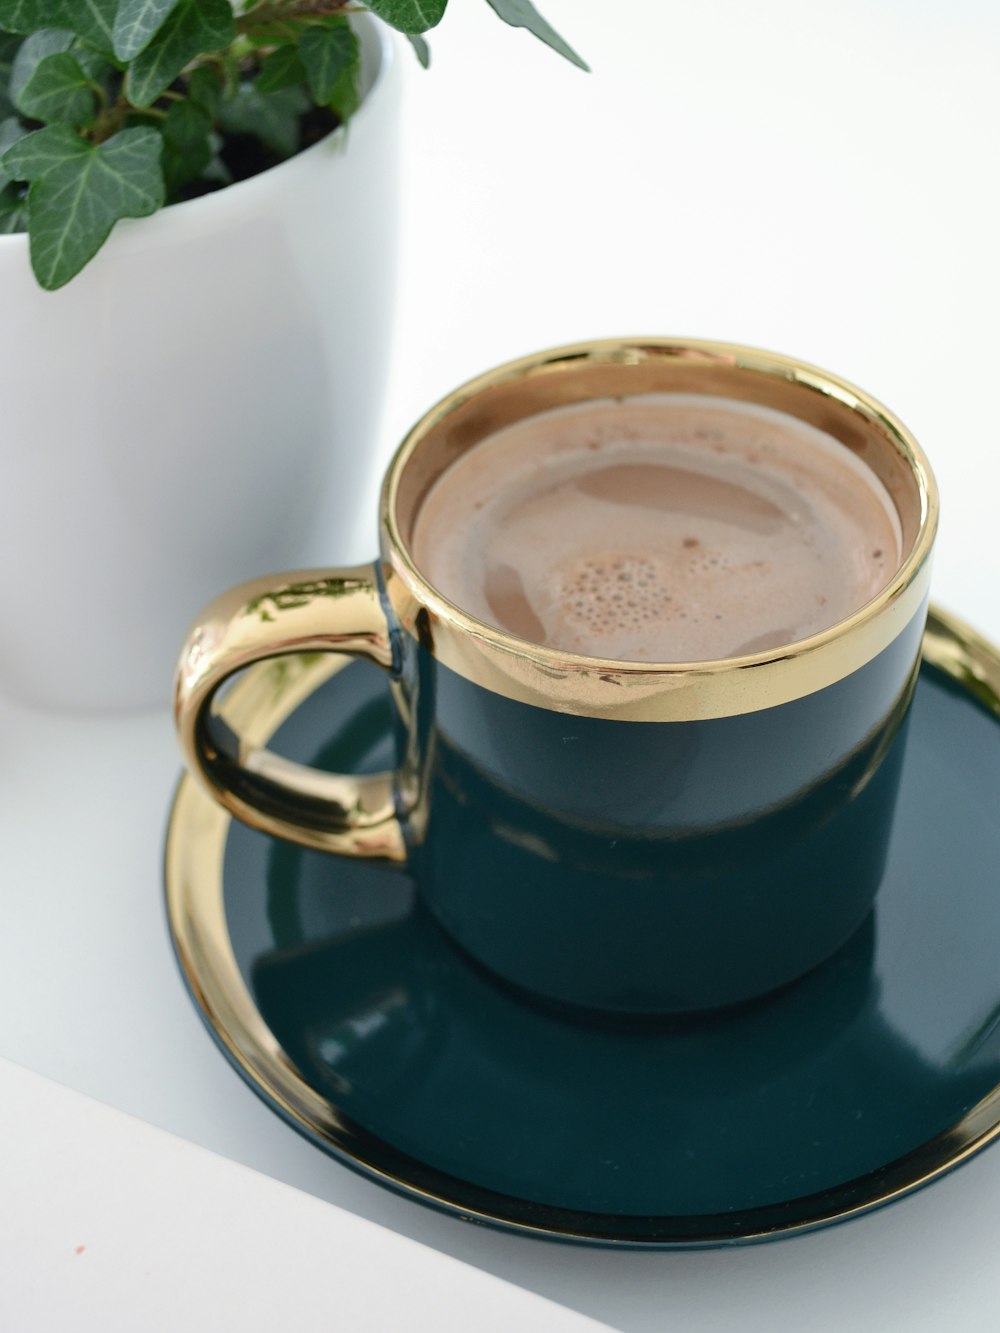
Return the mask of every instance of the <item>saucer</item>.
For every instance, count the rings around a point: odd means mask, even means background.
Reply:
[[[481,971],[426,914],[406,873],[381,865],[311,853],[242,827],[185,777],[178,790],[167,839],[166,886],[170,930],[186,984],[213,1037],[246,1082],[290,1125],[337,1159],[392,1189],[468,1220],[565,1240],[655,1248],[715,1245],[776,1237],[840,1221],[898,1198],[957,1166],[1000,1134],[1000,663],[998,651],[958,622],[937,612],[928,625],[888,866],[872,917],[839,953],[800,981],[739,1011],[632,1031],[594,1026],[534,1006]],[[372,771],[392,766],[391,709],[385,676],[372,666],[317,655],[262,663],[231,689],[223,711],[249,742],[333,770]]]

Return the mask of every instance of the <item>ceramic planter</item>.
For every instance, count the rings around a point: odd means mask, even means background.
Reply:
[[[355,558],[358,524],[370,521],[373,445],[388,354],[394,282],[400,75],[397,49],[385,28],[361,16],[363,100],[350,126],[268,172],[143,220],[119,224],[101,253],[77,279],[53,294],[38,289],[30,270],[26,235],[0,236],[0,389],[3,470],[0,515],[6,553],[4,613],[0,639],[0,687],[27,702],[66,707],[138,707],[167,702],[175,656],[189,621],[209,596],[234,582],[267,570]]]

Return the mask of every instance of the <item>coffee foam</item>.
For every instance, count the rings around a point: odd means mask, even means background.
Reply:
[[[701,661],[749,654],[801,640],[845,618],[884,588],[902,560],[898,514],[879,479],[838,440],[788,415],[756,405],[693,395],[655,395],[557,409],[514,424],[472,447],[436,481],[418,512],[412,544],[417,565],[447,598],[474,616],[523,638],[568,652],[628,661]]]

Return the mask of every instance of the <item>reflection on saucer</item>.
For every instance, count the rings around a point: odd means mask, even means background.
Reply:
[[[426,1163],[488,1189],[567,1209],[655,1215],[668,1203],[680,1214],[714,1214],[781,1203],[790,1195],[814,1194],[876,1169],[944,1128],[941,1109],[972,1106],[1000,1077],[1000,1060],[966,1073],[934,1065],[891,1028],[880,1012],[873,917],[837,955],[801,981],[739,1012],[681,1023],[672,1031],[608,1031],[544,1013],[511,993],[465,959],[401,878],[385,898],[386,918],[314,940],[283,939],[253,962],[253,989],[264,1018],[294,1063],[359,1125]],[[272,893],[330,894],[325,865],[296,850],[282,848],[283,875],[273,875]]]
[[[170,924],[189,985],[223,1050],[276,1110],[325,1149],[400,1190],[463,1215],[556,1236],[655,1246],[727,1242],[821,1225],[888,1200],[949,1168],[995,1135],[1000,1119],[1000,820],[1000,730],[992,681],[1000,683],[1000,658],[981,645],[969,649],[945,626],[945,646],[964,667],[959,683],[927,667],[920,675],[888,868],[871,918],[838,953],[799,982],[741,1009],[641,1030],[615,1030],[537,1007],[469,961],[422,906],[408,877],[391,869],[302,851],[236,825],[187,783],[173,818],[168,869]],[[283,724],[274,745],[294,758],[364,771],[392,764],[388,702],[381,674],[353,665],[322,685]],[[210,826],[218,854],[201,855]]]

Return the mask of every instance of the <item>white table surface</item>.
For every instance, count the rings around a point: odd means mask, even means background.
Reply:
[[[377,450],[384,458],[421,410],[464,378],[512,355],[562,341],[621,333],[675,333],[741,340],[803,356],[855,380],[886,400],[921,437],[937,469],[945,504],[936,568],[935,598],[1000,640],[996,497],[1000,483],[995,397],[1000,273],[997,263],[1000,10],[985,0],[706,0],[697,6],[673,0],[545,0],[544,10],[596,67],[589,78],[496,21],[483,2],[453,0],[427,74],[408,68],[406,171],[395,365]],[[164,821],[178,762],[167,712],[127,717],[57,717],[0,701],[0,837],[4,925],[0,933],[0,1054],[145,1120],[623,1330],[997,1329],[1000,1151],[989,1152],[944,1181],[888,1210],[826,1232],[750,1249],[680,1254],[612,1253],[547,1244],[464,1225],[389,1194],[332,1162],[288,1130],[238,1080],[212,1045],[185,995],[168,946],[159,891]],[[374,520],[363,543],[330,556],[374,554]]]
[[[599,1333],[604,1326],[459,1261],[94,1101],[0,1059],[0,1131],[4,1152],[4,1213],[9,1225],[0,1262],[0,1327],[7,1333],[175,1333],[182,1329],[259,1332],[300,1327],[366,1333],[435,1333],[442,1328],[464,1327],[472,1309],[477,1333]]]

